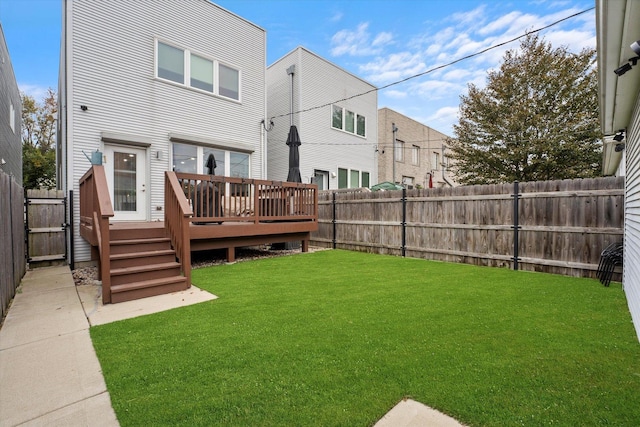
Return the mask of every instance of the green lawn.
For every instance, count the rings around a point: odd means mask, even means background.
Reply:
[[[576,426],[595,425],[640,426],[640,348],[619,283],[605,289],[597,280],[333,250],[210,267],[193,271],[193,283],[219,296],[219,300],[92,328],[91,334],[119,421],[123,425],[370,426],[405,396],[438,409],[471,426],[555,425]]]

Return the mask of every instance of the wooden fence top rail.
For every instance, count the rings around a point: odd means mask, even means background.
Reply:
[[[586,190],[568,191],[546,192],[519,192],[519,198],[556,198],[579,197],[614,196],[624,196],[624,189],[604,189],[602,190]],[[437,196],[433,197],[425,196],[415,196],[407,195],[405,199],[407,203],[424,202],[470,201],[509,200],[513,200],[513,194],[508,193],[502,194],[486,194],[450,196]],[[402,197],[386,198],[379,198],[356,199],[336,199],[334,203],[339,204],[380,203],[396,203],[402,201]],[[333,199],[319,200],[319,204],[333,204]]]

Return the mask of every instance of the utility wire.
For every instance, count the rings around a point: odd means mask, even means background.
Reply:
[[[380,87],[347,97],[332,102],[301,110],[291,113],[291,112],[274,116],[270,119],[285,117],[292,115],[311,111],[329,106],[374,92],[382,90],[431,73],[438,70],[451,66],[457,63],[483,54],[489,51],[513,42],[525,37],[530,34],[534,34],[559,24],[565,21],[586,13],[595,9],[595,6],[581,11],[560,19],[540,28],[526,32],[522,35],[515,37],[511,39],[486,48],[482,50],[457,59],[445,64],[437,66],[425,71],[385,85]]]

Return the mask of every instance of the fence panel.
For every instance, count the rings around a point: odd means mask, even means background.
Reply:
[[[507,184],[414,190],[406,191],[406,201],[402,191],[371,192],[355,191],[324,191],[319,194],[319,231],[312,234],[312,244],[378,253],[400,255],[436,260],[549,272],[568,275],[595,277],[601,251],[610,243],[622,240],[623,226],[624,178],[609,177],[605,178],[553,181]],[[517,217],[514,213],[514,205],[517,198]],[[403,222],[403,206],[407,215]],[[517,237],[517,252],[513,247]]]
[[[8,175],[0,170],[0,314],[4,316],[11,300],[15,296],[15,291],[25,273],[26,269],[24,238],[24,201],[23,188]]]
[[[34,266],[44,266],[66,262],[66,201],[63,190],[46,190],[27,190],[27,228],[28,262]]]

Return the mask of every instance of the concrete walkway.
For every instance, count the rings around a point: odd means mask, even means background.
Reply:
[[[28,425],[67,426],[119,426],[89,334],[89,323],[81,304],[68,266],[37,269],[27,272],[10,308],[0,332],[0,426]]]
[[[0,331],[0,426],[119,426],[89,333],[90,324],[97,325],[215,299],[214,295],[193,286],[186,291],[118,304],[102,305],[99,286],[75,286],[69,266],[29,270],[24,277]],[[418,402],[404,399],[381,419],[374,427],[457,427],[462,425],[455,420]]]

